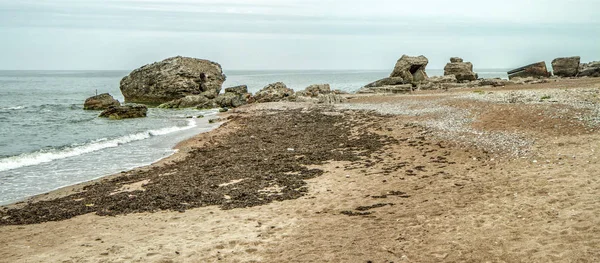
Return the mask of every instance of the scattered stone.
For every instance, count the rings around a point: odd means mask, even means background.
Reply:
[[[277,82],[268,85],[256,93],[253,100],[259,103],[268,102],[275,102],[288,99],[294,95],[294,91],[286,86],[283,82]]]
[[[579,70],[580,62],[580,56],[575,56],[573,57],[569,57],[557,58],[552,61],[552,66],[554,75],[562,77],[573,77],[577,76]]]
[[[323,104],[337,104],[345,102],[346,100],[345,98],[338,94],[319,94],[317,98],[318,98],[318,103]]]
[[[222,107],[224,108],[220,108],[219,111],[220,112],[227,112],[229,109],[226,107]]]
[[[147,116],[147,107],[144,105],[128,105],[126,106],[114,106],[110,107],[101,113],[98,117],[102,117],[111,119],[116,120],[130,118],[138,118]]]
[[[111,95],[107,93],[103,93],[86,99],[84,103],[84,110],[104,110],[112,106],[120,106],[120,102],[112,97]]]
[[[202,95],[209,99],[213,99],[219,94],[222,84],[226,78],[219,64],[208,60],[177,56],[158,62],[144,66],[133,71],[121,80],[120,88],[126,102],[131,102],[156,105],[182,98],[189,95]]]
[[[498,78],[492,78],[490,79],[483,79],[479,82],[480,86],[489,86],[498,87],[514,84],[516,83],[510,81]]]
[[[539,78],[547,78],[551,75],[550,74],[547,69],[546,64],[544,61],[532,64],[512,70],[507,72],[509,79],[512,79],[517,77],[524,78],[528,77]]]
[[[446,76],[450,75],[454,75],[458,81],[473,81],[478,79],[477,73],[473,72],[473,67],[472,63],[468,62],[463,62],[463,58],[451,58],[451,62],[446,65],[444,69],[444,75]]]
[[[578,77],[600,77],[600,61],[594,61],[596,62],[582,63],[581,63],[579,68]]]

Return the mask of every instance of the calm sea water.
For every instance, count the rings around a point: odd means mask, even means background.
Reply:
[[[121,171],[149,164],[174,153],[173,146],[178,142],[199,133],[214,128],[208,121],[210,115],[215,115],[216,111],[201,111],[193,109],[173,110],[150,108],[147,118],[114,121],[96,117],[100,112],[82,110],[84,100],[96,93],[108,92],[122,102],[123,97],[119,89],[119,82],[129,71],[0,71],[0,204],[5,204],[62,187],[94,179]],[[227,79],[224,87],[246,84],[251,92],[255,92],[270,83],[281,81],[297,91],[311,84],[328,83],[334,88],[352,92],[370,82],[385,77],[390,73],[386,71],[226,71]],[[481,77],[506,77],[505,70],[484,70],[479,72]],[[428,70],[429,75],[442,75],[442,70]],[[209,116],[205,118],[188,118],[200,114]]]

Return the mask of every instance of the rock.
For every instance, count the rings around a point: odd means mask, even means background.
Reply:
[[[246,94],[239,94],[232,92],[227,92],[223,94],[221,94],[214,100],[216,104],[217,105],[221,107],[227,107],[234,108],[247,104],[247,98]]]
[[[98,117],[103,117],[116,120],[121,119],[146,117],[148,108],[144,105],[127,105],[125,106],[112,106],[102,112]]]
[[[203,95],[190,95],[185,97],[164,103],[159,105],[158,107],[161,108],[182,108],[197,107],[201,105],[211,104],[209,103],[212,101]]]
[[[126,102],[132,102],[156,105],[185,97],[189,95],[202,95],[209,99],[215,98],[220,92],[222,84],[226,78],[219,64],[208,60],[177,56],[158,62],[144,66],[133,71],[121,80],[120,88]]]
[[[555,76],[566,77],[576,77],[579,70],[580,62],[580,56],[575,56],[573,57],[569,57],[557,58],[553,60],[551,64],[552,64],[553,72]]]
[[[274,102],[283,100],[288,98],[294,95],[294,91],[288,88],[285,84],[281,82],[276,82],[278,83],[273,83],[268,85],[259,91],[254,95],[254,101],[261,103],[266,102]]]
[[[550,74],[547,69],[546,64],[544,61],[532,64],[512,70],[507,72],[509,79],[512,79],[517,77],[524,78],[528,77],[541,78],[546,78],[550,76]]]
[[[446,76],[450,75],[454,75],[458,81],[473,81],[478,79],[477,73],[473,72],[473,67],[472,63],[468,62],[463,62],[462,58],[451,58],[450,60],[451,62],[446,65],[444,69],[444,75]]]
[[[225,89],[225,93],[233,93],[242,95],[244,94],[248,94],[248,90],[247,85],[239,85],[241,86],[230,87]]]
[[[120,106],[120,102],[112,97],[111,95],[107,93],[103,93],[86,99],[84,103],[84,110],[104,110],[110,107],[111,106]]]
[[[458,81],[455,75],[446,75],[444,76],[437,76],[431,77],[429,78],[429,82],[434,83],[457,83]]]
[[[357,93],[362,94],[383,93],[409,93],[413,91],[413,85],[411,84],[405,84],[401,85],[393,85],[377,87],[364,87],[360,89]]]
[[[591,77],[600,77],[600,61],[596,61],[594,62],[586,63],[582,63],[579,68],[578,76],[581,77],[586,77],[584,76]]]
[[[346,99],[338,94],[333,94],[329,93],[331,94],[319,94],[317,98],[318,98],[318,103],[323,104],[336,104],[343,103],[347,100]]]
[[[395,85],[409,84],[411,83],[406,81],[401,77],[387,77],[389,78],[384,78],[368,84],[363,87],[365,87],[369,88],[376,87],[388,86]]]
[[[407,83],[411,83],[415,84],[422,81],[426,81],[428,77],[425,71],[428,63],[428,59],[424,56],[412,57],[407,55],[403,55],[397,62],[392,73],[391,72],[390,77],[399,77],[403,79]]]
[[[493,78],[491,79],[482,79],[480,83],[479,82],[480,86],[490,86],[497,87],[509,85],[514,84],[513,82],[506,80],[498,78]]]
[[[229,108],[227,107],[223,107],[219,109],[219,112],[225,112],[229,111]]]
[[[317,97],[321,94],[329,94],[332,92],[329,84],[314,84],[307,87],[302,94],[305,96],[313,97]]]
[[[450,60],[451,63],[462,63],[463,61],[463,59],[459,57],[451,57]]]

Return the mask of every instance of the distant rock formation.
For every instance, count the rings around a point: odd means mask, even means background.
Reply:
[[[532,64],[512,70],[507,72],[509,79],[518,78],[516,77],[523,78],[531,77],[538,78],[546,78],[550,76],[550,74],[547,69],[546,64],[544,61]]]
[[[428,83],[428,77],[425,70],[429,60],[424,56],[413,57],[404,54],[397,62],[389,78],[384,78],[368,84],[359,90],[358,93],[404,93],[411,92],[413,88],[423,83]]]
[[[576,77],[579,71],[580,61],[580,56],[575,56],[573,57],[569,57],[557,58],[553,60],[551,64],[553,69],[553,73],[555,76],[566,77]]]
[[[445,67],[444,70],[444,75],[446,76],[450,75],[454,75],[458,81],[473,81],[478,79],[477,73],[473,72],[473,67],[472,63],[468,62],[463,62],[463,58],[452,57]]]
[[[424,56],[413,57],[407,55],[403,55],[397,62],[392,73],[390,75],[391,78],[396,77],[400,77],[408,83],[414,83],[428,80],[428,77],[425,71],[428,63],[428,59]]]
[[[116,120],[130,118],[138,118],[147,116],[147,107],[144,105],[129,105],[125,106],[114,106],[110,107],[101,113],[98,117],[102,117]]]
[[[220,92],[222,84],[226,78],[219,64],[208,60],[177,56],[158,62],[144,66],[133,71],[121,80],[120,88],[126,102],[131,102],[156,105],[182,98],[189,95],[200,95],[213,100]]]
[[[86,99],[84,103],[84,110],[104,110],[112,106],[120,106],[120,102],[112,97],[111,95],[107,93],[103,93]]]
[[[583,63],[580,65],[578,75],[580,77],[600,77],[600,61],[594,61],[596,62]]]
[[[261,103],[266,102],[274,102],[284,100],[294,95],[294,91],[286,86],[283,82],[276,82],[266,86],[255,94],[253,101]]]

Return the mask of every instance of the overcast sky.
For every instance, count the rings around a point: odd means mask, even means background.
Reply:
[[[152,0],[0,0],[0,69],[131,69],[172,56],[179,55],[210,59],[220,63],[225,70],[242,69],[391,69],[401,54],[424,55],[430,59],[429,68],[443,68],[450,56],[459,56],[474,63],[476,68],[510,68],[543,60],[549,64],[554,57],[580,55],[583,61],[600,60],[600,0],[423,0],[419,1],[381,0]]]

